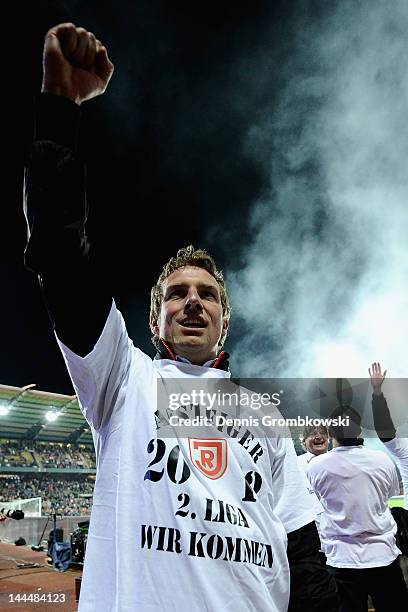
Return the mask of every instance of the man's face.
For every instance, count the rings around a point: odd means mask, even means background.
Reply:
[[[158,321],[151,321],[151,329],[154,334],[170,342],[178,355],[188,358],[192,363],[200,365],[216,357],[218,345],[223,329],[227,329],[227,322],[223,320],[223,311],[221,303],[219,285],[215,278],[203,268],[192,266],[186,266],[175,271],[164,280],[162,287],[163,296]]]
[[[318,455],[326,453],[328,448],[328,437],[325,433],[318,429],[312,431],[304,441],[304,443],[306,450],[315,455]]]

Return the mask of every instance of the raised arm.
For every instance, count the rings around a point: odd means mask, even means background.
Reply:
[[[85,169],[79,159],[76,145],[81,103],[104,93],[113,72],[113,66],[108,57],[106,49],[91,33],[70,23],[64,23],[51,28],[46,35],[44,44],[42,92],[37,102],[34,140],[25,174],[24,205],[28,228],[28,240],[25,252],[25,266],[38,274],[50,317],[60,339],[82,357],[92,350],[104,326],[111,304],[111,296],[106,280],[96,273],[90,257],[90,249],[85,227],[88,212],[85,189]]]
[[[387,442],[395,438],[396,432],[385,397],[382,392],[382,385],[386,376],[387,370],[382,373],[381,364],[375,361],[369,369],[368,369],[373,390],[372,400],[372,404],[374,425],[378,436],[382,442]]]

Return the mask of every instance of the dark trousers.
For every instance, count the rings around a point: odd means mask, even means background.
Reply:
[[[368,595],[370,595],[376,612],[396,612],[400,610],[408,610],[408,593],[398,558],[391,565],[373,568],[352,569],[327,566],[328,569],[335,578],[341,602],[341,612],[367,612],[367,605]]]
[[[322,563],[319,551],[320,541],[314,522],[288,534],[288,555],[291,581],[290,590],[290,599],[288,612],[339,612],[339,600],[335,580]]]

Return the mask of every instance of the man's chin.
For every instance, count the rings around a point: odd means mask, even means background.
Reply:
[[[173,343],[174,349],[175,347],[176,352],[181,351],[190,350],[194,352],[205,350],[207,347],[210,352],[206,342],[202,338],[195,336],[188,336],[186,337],[180,338],[178,342]]]
[[[207,341],[202,337],[196,336],[183,336],[173,340],[173,347],[176,353],[192,361],[194,359],[198,356],[205,361],[215,358],[216,354],[216,348],[209,346]]]
[[[208,344],[208,338],[205,334],[201,333],[195,333],[191,334],[187,333],[181,333],[173,337],[173,346],[202,346]]]

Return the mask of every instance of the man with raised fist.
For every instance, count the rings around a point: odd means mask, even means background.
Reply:
[[[290,576],[296,591],[290,602],[290,610],[331,612],[337,610],[337,592],[318,559],[319,541],[314,523],[316,506],[300,473],[290,433],[282,430],[261,438],[247,427],[207,426],[204,435],[184,435],[168,421],[172,413],[158,402],[159,392],[209,385],[213,390],[229,383],[228,355],[223,349],[231,311],[223,277],[209,253],[186,246],[165,265],[151,292],[150,327],[157,353],[154,360],[135,347],[128,336],[123,318],[113,301],[107,281],[94,267],[85,228],[87,213],[84,167],[79,160],[76,137],[81,103],[105,92],[114,69],[104,46],[91,32],[67,22],[51,29],[45,37],[42,95],[37,103],[35,137],[25,179],[25,206],[29,237],[25,253],[26,265],[38,274],[53,325],[82,410],[92,430],[97,460],[97,471],[79,607],[80,612],[154,612],[183,610],[284,612],[288,609]],[[205,406],[183,401],[178,416],[182,421],[209,414]],[[218,404],[210,411],[217,415]],[[270,413],[278,412],[271,403]]]

